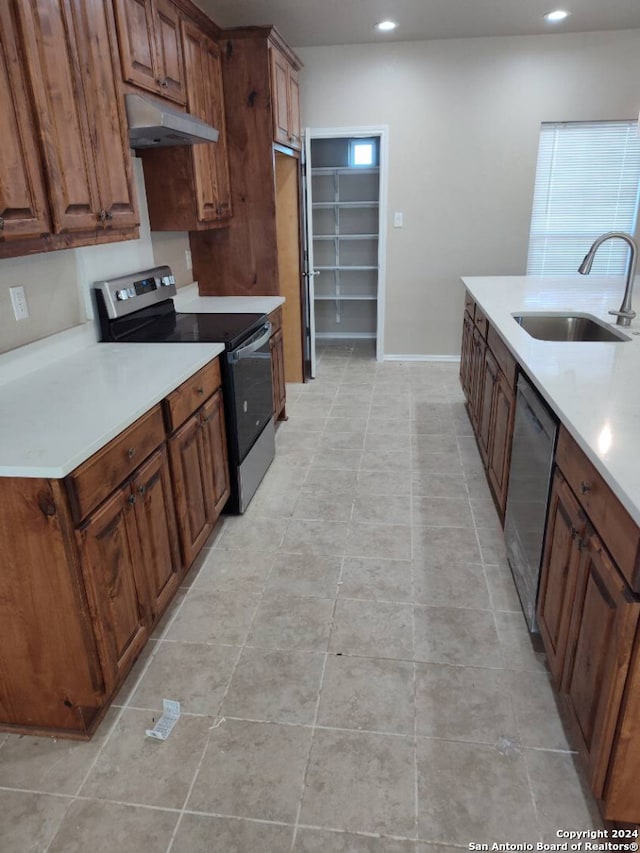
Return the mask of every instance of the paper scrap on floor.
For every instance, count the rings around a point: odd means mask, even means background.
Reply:
[[[146,736],[163,741],[167,739],[181,714],[180,702],[172,700],[163,699],[163,713],[152,729],[146,729]]]

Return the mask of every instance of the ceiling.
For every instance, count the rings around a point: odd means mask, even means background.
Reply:
[[[294,47],[398,41],[576,32],[640,28],[640,0],[195,0],[220,27],[263,24],[275,24],[287,41]],[[543,21],[543,13],[557,8],[564,8],[572,13],[565,22],[551,26]],[[389,35],[374,31],[374,25],[387,17],[397,21],[399,27]]]

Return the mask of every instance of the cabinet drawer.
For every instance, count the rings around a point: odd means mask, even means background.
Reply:
[[[495,331],[492,326],[489,326],[487,334],[487,342],[496,360],[510,387],[515,390],[516,382],[516,370],[517,364],[506,345],[501,338]]]
[[[465,311],[470,315],[473,320],[475,316],[475,302],[468,292],[465,292]]]
[[[593,465],[571,437],[565,428],[561,426],[556,453],[556,462],[594,526],[602,535],[607,548],[616,562],[622,574],[635,592],[640,592],[640,530]]]
[[[219,360],[217,358],[191,377],[165,398],[164,404],[168,430],[172,432],[188,419],[220,386],[221,378]]]
[[[79,522],[112,492],[164,441],[165,435],[161,408],[158,404],[66,477],[66,483],[75,522]]]
[[[475,309],[475,323],[480,333],[485,340],[487,339],[488,325],[489,327],[488,321],[481,308],[476,304]]]
[[[282,326],[282,309],[278,308],[269,314],[267,318],[272,325],[272,335],[276,333]]]

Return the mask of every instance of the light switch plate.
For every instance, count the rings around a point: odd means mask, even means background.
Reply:
[[[394,212],[393,225],[396,228],[403,228],[403,212]]]
[[[24,289],[22,286],[10,287],[10,296],[15,318],[17,321],[27,319],[29,315]]]

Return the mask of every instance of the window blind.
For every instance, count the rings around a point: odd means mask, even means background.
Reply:
[[[545,123],[541,126],[527,267],[527,275],[574,274],[595,237],[609,231],[623,231],[634,235],[638,211],[640,180],[640,134],[636,121],[611,122]],[[593,267],[593,273],[618,274],[625,272],[628,249],[624,243],[616,240],[605,243],[598,252]]]

